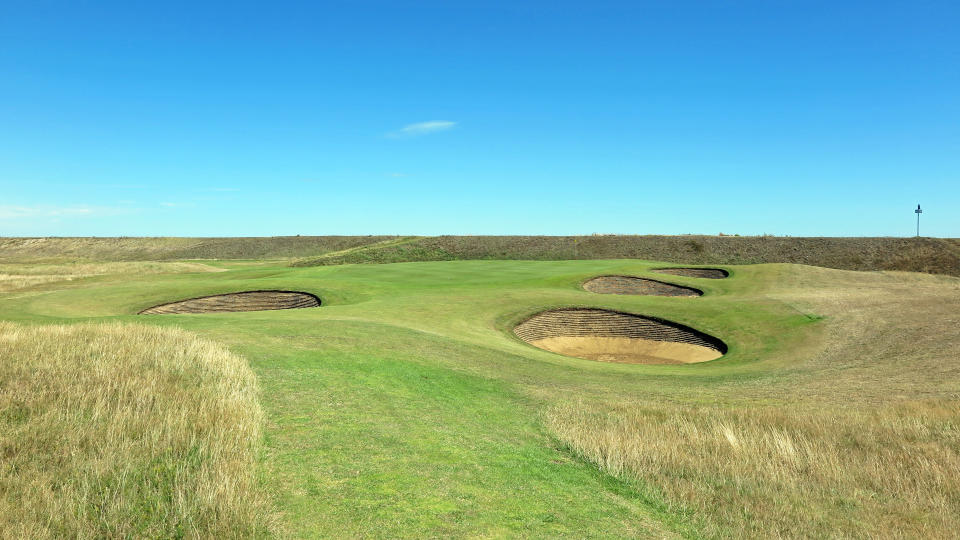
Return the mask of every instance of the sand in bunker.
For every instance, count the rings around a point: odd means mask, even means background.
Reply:
[[[561,308],[542,312],[532,316],[515,327],[514,332],[517,337],[536,347],[563,355],[601,361],[640,364],[681,364],[703,362],[721,357],[727,350],[726,345],[718,339],[681,324],[652,317],[596,308]]]
[[[640,364],[682,364],[703,362],[717,359],[723,355],[720,351],[694,344],[659,341],[637,338],[607,337],[557,336],[531,341],[531,345],[560,354],[605,362]]]

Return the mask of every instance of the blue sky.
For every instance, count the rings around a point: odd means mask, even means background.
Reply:
[[[960,4],[953,2],[429,2],[56,2],[5,0],[0,5],[0,235],[142,235],[221,236],[311,234],[644,234],[913,235],[916,203],[923,204],[923,235],[960,237]]]

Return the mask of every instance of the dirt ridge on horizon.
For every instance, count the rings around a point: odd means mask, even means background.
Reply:
[[[294,259],[291,265],[302,266],[456,260],[548,260],[633,258],[699,265],[774,263],[791,263],[851,270],[885,270],[912,271],[960,276],[960,239],[921,237],[809,237],[680,235],[676,236],[604,235],[576,236],[441,236],[403,237],[396,235],[373,236],[297,236],[197,238],[173,237],[96,237],[0,238],[0,262],[214,259]],[[390,242],[403,238],[404,242]]]

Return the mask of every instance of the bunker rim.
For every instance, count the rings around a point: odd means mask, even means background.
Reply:
[[[523,341],[535,347],[563,355],[605,362],[636,364],[684,364],[705,362],[719,358],[727,352],[727,346],[722,340],[683,324],[654,317],[599,308],[578,308],[551,309],[534,314],[514,327],[514,334]]]
[[[673,275],[685,277],[713,279],[723,279],[729,277],[729,271],[719,268],[691,267],[666,267],[653,269],[652,271],[657,273]]]
[[[316,307],[321,306],[321,299],[313,294],[299,291],[277,290],[254,290],[203,296],[156,305],[139,311],[139,315],[164,314],[191,314],[300,309]]]
[[[683,286],[653,279],[624,275],[601,275],[589,279],[582,283],[582,288],[589,292],[600,294],[643,295],[677,297],[698,297],[703,295],[703,291],[695,288]]]

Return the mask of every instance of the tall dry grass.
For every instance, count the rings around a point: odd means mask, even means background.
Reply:
[[[101,262],[97,263],[47,264],[0,264],[0,292],[9,292],[46,284],[62,282],[101,275],[120,274],[149,274],[223,271],[222,269],[201,263],[185,262]]]
[[[16,274],[0,273],[0,293],[15,291],[49,283],[69,281],[83,277],[90,277],[86,275],[46,275]]]
[[[269,533],[274,524],[265,498],[257,488],[256,471],[263,419],[255,378],[243,360],[222,347],[180,330],[116,324],[86,324],[71,326],[25,326],[0,321],[0,533],[7,538],[102,537],[242,537]]]
[[[671,512],[686,514],[708,537],[867,537],[955,538],[960,526],[960,399],[904,403],[872,410],[796,410],[766,407],[735,409],[727,407],[660,405],[590,407],[580,402],[553,407],[546,416],[549,427],[572,450],[617,477],[637,480],[657,493]]]

